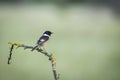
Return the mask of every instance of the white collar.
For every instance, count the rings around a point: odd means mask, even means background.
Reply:
[[[44,36],[48,36],[49,38],[49,35],[47,34],[43,34]]]

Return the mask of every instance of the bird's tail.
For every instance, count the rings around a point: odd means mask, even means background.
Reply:
[[[33,51],[40,45],[35,45],[37,46],[33,47],[31,51]]]

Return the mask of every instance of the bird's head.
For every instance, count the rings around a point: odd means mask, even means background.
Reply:
[[[46,31],[42,34],[46,34],[50,36],[52,36],[50,35],[54,33],[50,31]]]

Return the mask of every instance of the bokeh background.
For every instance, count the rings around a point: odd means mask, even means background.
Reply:
[[[60,74],[60,80],[120,80],[120,4],[120,0],[0,0],[0,80],[54,80],[53,74],[51,68],[51,63],[49,62],[47,57],[40,53],[36,51],[32,52],[29,50],[25,50],[22,48],[14,49],[12,57],[12,61],[10,65],[7,64],[7,57],[8,59],[10,45],[8,45],[8,41],[13,41],[18,42],[29,45],[34,45],[39,38],[45,30],[50,30],[54,33],[48,43],[45,47],[47,51],[55,54],[57,58],[57,70]]]

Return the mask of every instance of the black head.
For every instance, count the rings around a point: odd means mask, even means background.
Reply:
[[[50,36],[51,36],[52,32],[50,31],[46,31],[42,34],[46,34]]]

